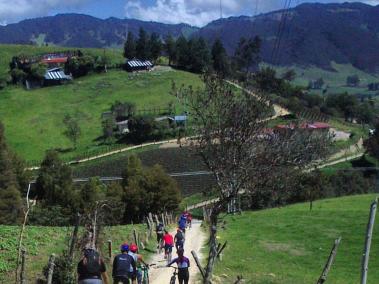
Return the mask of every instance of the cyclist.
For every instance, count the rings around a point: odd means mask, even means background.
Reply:
[[[172,253],[172,249],[174,245],[174,239],[172,235],[166,230],[165,231],[165,235],[163,237],[164,246],[165,250],[165,260],[168,256],[168,255]]]
[[[177,251],[178,257],[172,260],[167,266],[171,266],[172,264],[176,263],[178,267],[178,278],[179,284],[188,284],[189,282],[189,272],[190,262],[188,258],[184,256],[184,250],[181,248]]]
[[[192,217],[191,213],[188,212],[187,219],[187,224],[190,229],[192,225]]]
[[[129,255],[130,253],[130,252],[134,254],[133,256],[136,262],[137,272],[137,280],[138,284],[142,284],[142,270],[141,263],[143,264],[147,267],[149,266],[148,264],[144,262],[142,255],[138,254],[138,246],[135,244],[131,244],[129,250]]]
[[[125,284],[129,284],[129,279],[132,279],[132,283],[137,283],[135,282],[136,268],[136,263],[134,259],[131,255],[128,254],[129,250],[129,246],[126,242],[120,246],[121,253],[114,258],[113,265],[113,274],[112,274],[114,281],[115,284],[119,284],[120,283]]]
[[[78,282],[80,284],[101,284],[103,283],[108,284],[108,277],[106,273],[106,268],[105,264],[103,260],[95,249],[88,248],[83,250],[83,257],[80,261],[77,266]]]
[[[161,223],[159,223],[156,228],[157,240],[157,248],[160,249],[161,247],[161,242],[163,238],[164,232],[164,225]]]
[[[176,250],[178,251],[179,247],[180,248],[184,249],[185,236],[181,229],[179,228],[178,227],[177,232],[174,239],[175,241]]]
[[[187,225],[187,218],[183,213],[180,217],[180,218],[178,222],[178,226],[185,234],[185,230]]]

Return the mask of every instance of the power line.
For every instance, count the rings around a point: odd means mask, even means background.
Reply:
[[[224,18],[223,17],[223,13],[222,4],[222,0],[220,0],[220,19]]]
[[[286,24],[287,19],[289,14],[290,14],[290,9],[292,1],[293,0],[285,0],[284,6],[281,17],[276,38],[272,52],[271,57],[271,61],[273,64],[277,63],[278,55],[279,52],[282,39]]]

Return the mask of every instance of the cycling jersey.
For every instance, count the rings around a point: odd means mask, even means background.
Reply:
[[[179,270],[184,269],[188,269],[190,266],[190,262],[188,258],[184,256],[182,258],[178,257],[172,260],[171,263],[168,264],[168,266],[173,265],[171,264],[176,263],[179,269]]]
[[[173,246],[174,242],[173,236],[169,234],[165,234],[163,237],[163,238],[165,245],[169,245]]]

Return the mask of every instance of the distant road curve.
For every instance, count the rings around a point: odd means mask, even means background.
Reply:
[[[87,182],[92,178],[97,178],[101,181],[118,181],[123,179],[122,177],[116,176],[111,176],[109,177],[93,177],[75,178],[74,177],[73,182]],[[209,172],[210,171],[193,171],[195,172],[190,172],[172,173],[168,174],[169,176],[174,177],[193,176],[209,175],[213,173]],[[36,180],[34,180],[30,182],[32,184],[36,183]]]

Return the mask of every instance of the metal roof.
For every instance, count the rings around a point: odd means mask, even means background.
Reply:
[[[44,76],[45,79],[48,80],[70,80],[72,79],[71,76],[65,74],[62,70],[63,69],[57,68],[52,68],[54,69],[47,70],[47,71]]]
[[[145,61],[143,61],[136,59],[135,60],[131,60],[127,61],[127,64],[131,67],[150,67],[154,65],[149,61],[147,60]]]

